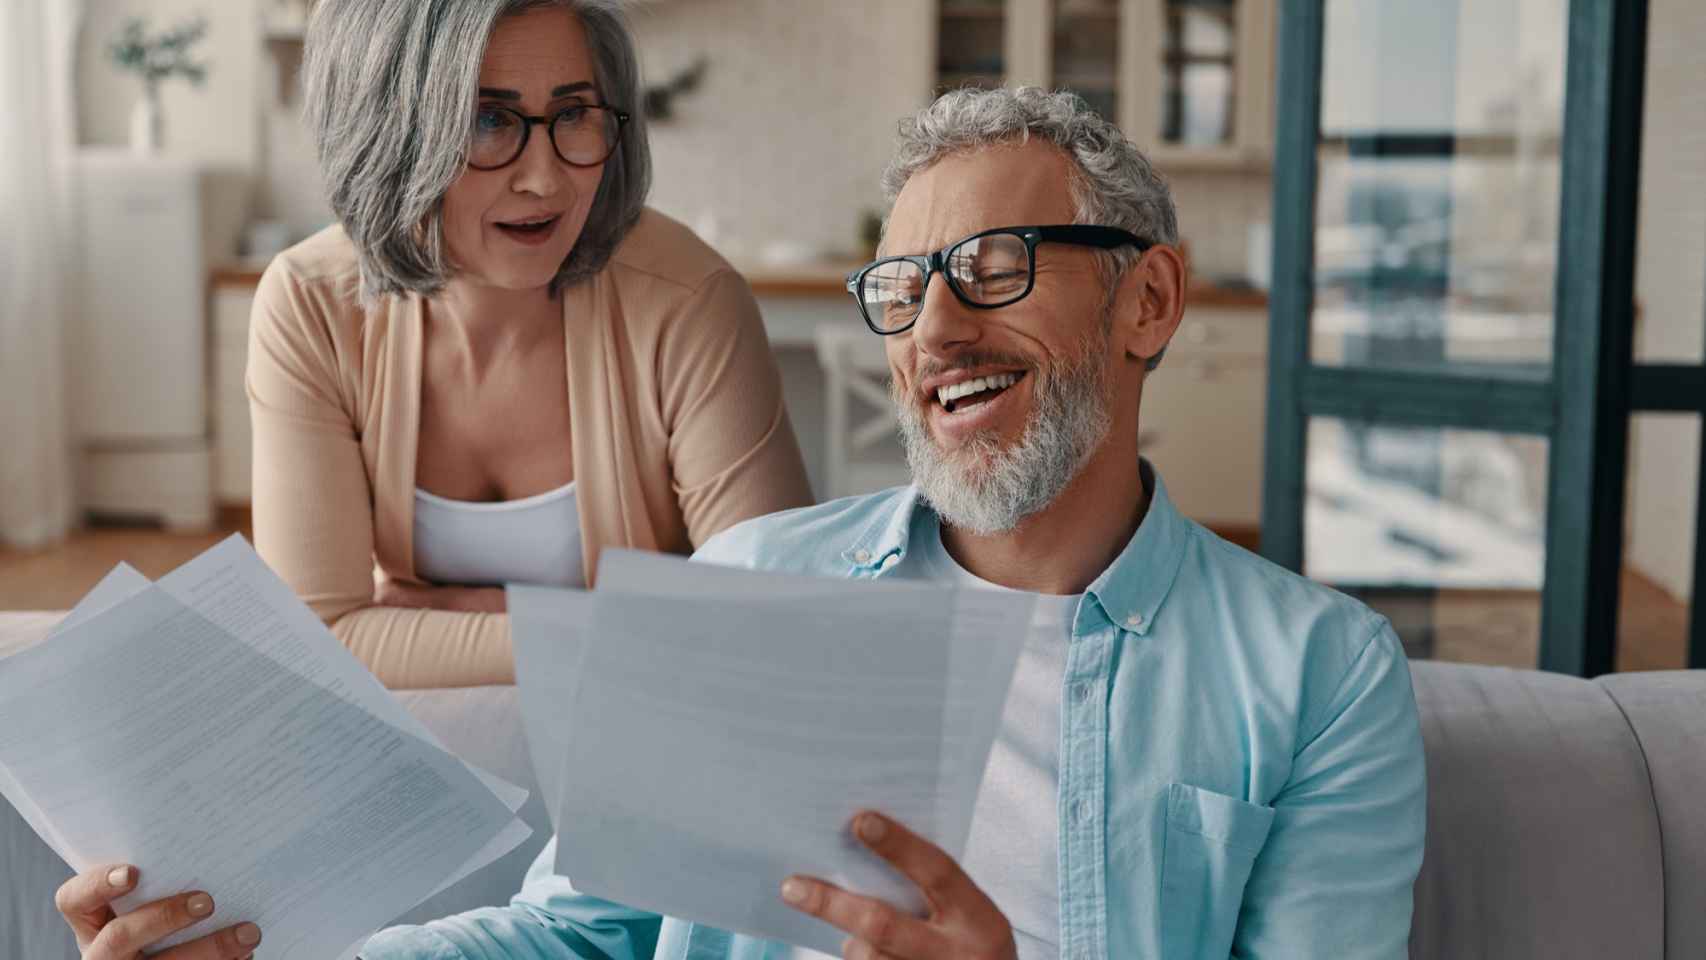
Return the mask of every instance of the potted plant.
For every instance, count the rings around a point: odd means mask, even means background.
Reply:
[[[143,82],[143,96],[132,109],[130,128],[131,146],[137,153],[150,154],[159,151],[162,141],[162,114],[159,93],[160,84],[175,76],[182,76],[198,87],[205,81],[206,64],[192,59],[192,49],[206,34],[206,19],[199,16],[157,34],[150,34],[145,18],[133,18],[127,21],[109,48],[109,54],[116,67],[139,74]]]

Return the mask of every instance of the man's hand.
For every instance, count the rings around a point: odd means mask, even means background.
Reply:
[[[377,606],[468,612],[505,613],[507,605],[505,594],[501,588],[416,585],[403,583],[385,577],[376,584],[374,601]]]
[[[854,835],[920,887],[929,908],[928,916],[919,919],[883,901],[851,893],[819,879],[790,876],[782,886],[783,900],[793,907],[827,922],[852,935],[842,946],[845,960],[928,960],[947,957],[975,960],[1016,960],[1016,950],[1009,921],[951,858],[938,848],[891,819],[866,811],[853,819]]]

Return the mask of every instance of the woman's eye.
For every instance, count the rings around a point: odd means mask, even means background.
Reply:
[[[585,120],[589,110],[586,106],[580,105],[566,107],[558,112],[556,116],[557,121],[574,125],[578,125]]]
[[[477,112],[475,120],[476,129],[480,132],[489,133],[503,130],[512,124],[513,120],[506,111],[494,108],[483,108]]]

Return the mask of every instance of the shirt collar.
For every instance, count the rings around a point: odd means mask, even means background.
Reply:
[[[1140,462],[1140,473],[1151,494],[1149,506],[1141,525],[1113,563],[1096,578],[1086,592],[1113,625],[1142,636],[1148,634],[1177,577],[1190,525],[1172,503],[1161,476],[1146,459]],[[907,553],[912,535],[936,531],[938,520],[914,484],[895,491],[888,509],[878,511],[841,554],[857,576],[878,576],[893,568]]]
[[[1149,507],[1138,529],[1116,559],[1086,590],[1114,625],[1138,635],[1148,635],[1178,575],[1191,525],[1173,505],[1160,475],[1146,459],[1140,462],[1140,473],[1151,494]]]
[[[855,574],[871,576],[891,569],[905,554],[908,548],[913,517],[923,503],[918,487],[914,484],[895,490],[891,495],[893,499],[887,510],[876,511],[871,520],[855,537],[851,545],[842,552],[843,559],[853,566]]]

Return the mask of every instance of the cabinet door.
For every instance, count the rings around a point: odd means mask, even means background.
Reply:
[[[937,9],[937,92],[962,86],[1032,85],[1077,92],[1099,113],[1116,122],[1141,147],[1166,166],[1236,166],[1263,163],[1271,150],[1274,0],[941,0]]]
[[[78,316],[72,327],[74,404],[78,437],[89,444],[194,441],[206,433],[204,283],[199,173],[187,162],[166,158],[139,158],[117,150],[90,150],[79,155]]]
[[[1273,0],[1121,0],[1121,60],[1119,120],[1130,137],[1165,166],[1235,166],[1262,163],[1271,150],[1271,107],[1273,71]]]

